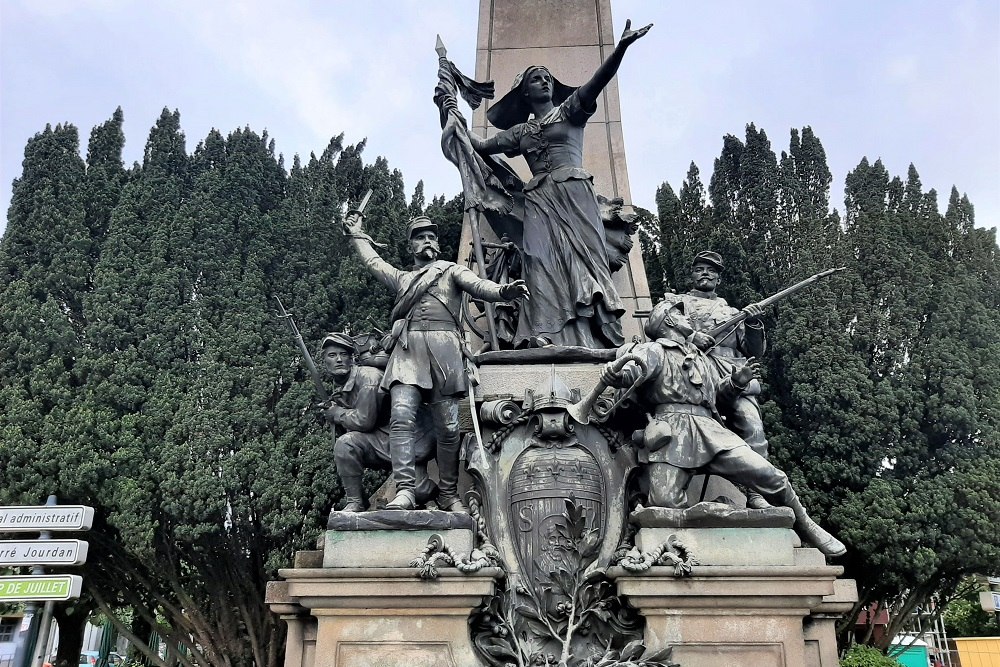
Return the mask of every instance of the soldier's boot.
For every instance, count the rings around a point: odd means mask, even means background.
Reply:
[[[402,489],[397,492],[392,500],[387,503],[386,509],[393,510],[412,510],[417,508],[416,498],[414,492],[409,489]]]
[[[429,478],[426,469],[426,465],[417,465],[417,483],[414,490],[416,501],[420,507],[424,507],[430,502],[436,502],[439,492],[437,484]]]
[[[367,510],[368,506],[363,494],[362,479],[361,475],[347,475],[341,474],[341,479],[344,489],[346,503],[341,512],[361,512]]]
[[[754,509],[758,510],[771,508],[773,506],[765,500],[760,494],[754,491],[748,490],[746,492],[746,505],[748,509]]]
[[[412,385],[396,384],[390,390],[390,405],[391,409],[389,435],[390,455],[393,471],[393,478],[397,489],[395,497],[387,504],[386,509],[397,510],[412,510],[418,507],[414,488],[416,483],[416,465],[414,447],[414,436],[416,415],[421,402],[420,389]]]
[[[803,540],[811,544],[824,554],[831,557],[840,556],[846,553],[846,546],[831,534],[821,527],[810,518],[791,486],[786,486],[779,498],[772,498],[793,510],[795,518],[794,530]]]
[[[437,503],[440,508],[446,511],[468,513],[468,508],[459,494],[458,483],[460,468],[460,452],[459,403],[458,399],[445,399],[432,404],[432,414],[437,437],[437,462],[439,474],[439,491]]]
[[[736,402],[733,412],[728,418],[728,426],[748,444],[752,450],[767,459],[768,455],[768,442],[765,435],[759,406],[755,396],[741,396]],[[773,506],[754,490],[741,486],[740,490],[746,495],[746,505],[748,509],[767,509]]]

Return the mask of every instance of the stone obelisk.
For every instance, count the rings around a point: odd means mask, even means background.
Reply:
[[[532,64],[544,64],[562,81],[569,85],[582,85],[614,48],[617,37],[612,25],[610,0],[480,0],[480,4],[475,78],[480,81],[495,80],[498,100],[508,90],[516,75]],[[610,198],[621,197],[627,206],[631,203],[621,119],[617,77],[605,89],[598,100],[598,110],[588,123],[585,136],[584,167],[593,175],[596,192]],[[640,317],[651,308],[649,289],[638,240],[636,237],[627,265],[614,274],[614,281],[628,311],[622,320],[626,339],[642,334]],[[488,125],[486,114],[491,101],[487,100],[473,115],[473,130],[482,136],[493,135],[496,130]],[[526,182],[532,177],[523,158],[518,157],[508,161]],[[469,248],[469,232],[467,228],[463,233],[462,249]]]

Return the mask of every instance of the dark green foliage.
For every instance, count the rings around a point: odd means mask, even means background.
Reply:
[[[894,658],[888,657],[878,650],[864,645],[854,645],[847,653],[843,660],[839,663],[841,667],[899,667],[900,663]]]
[[[966,580],[960,588],[960,595],[948,604],[943,616],[945,627],[949,637],[993,637],[1000,636],[1000,621],[995,613],[986,612],[981,605],[979,595],[980,591],[986,591],[989,587],[979,583],[974,577]]]
[[[779,304],[765,317],[770,348],[766,358],[764,415],[773,461],[787,472],[815,516],[848,543],[847,576],[857,578],[862,598],[858,608],[876,600],[893,606],[895,622],[905,623],[910,611],[933,596],[945,600],[967,574],[993,569],[1000,560],[1000,497],[994,491],[1000,468],[1000,278],[995,232],[975,228],[972,205],[953,188],[944,216],[938,210],[935,191],[923,191],[917,171],[911,166],[905,180],[891,176],[880,161],[863,160],[846,178],[844,219],[829,210],[830,174],[821,142],[808,127],[792,131],[788,150],[776,158],[763,132],[749,125],[745,142],[728,135],[716,163],[706,204],[696,167],[692,166],[678,197],[667,183],[658,190],[659,224],[658,255],[645,255],[648,267],[658,267],[671,290],[686,291],[691,256],[705,248],[721,253],[727,263],[719,293],[738,308],[825,268],[844,266],[848,269]]]
[[[75,127],[48,128],[28,142],[0,250],[0,381],[0,503],[39,504],[49,493],[97,508],[82,604],[110,610],[130,606],[133,622],[117,630],[142,649],[149,632],[133,635],[134,627],[147,627],[188,651],[184,665],[278,665],[281,655],[283,626],[264,605],[264,585],[300,549],[310,549],[341,490],[335,476],[330,432],[315,417],[313,389],[284,323],[276,317],[275,294],[292,310],[306,341],[317,341],[325,331],[348,326],[367,331],[370,317],[383,322],[392,296],[374,284],[348,250],[340,224],[342,203],[357,203],[366,188],[375,190],[367,212],[371,235],[395,245],[384,257],[398,266],[410,262],[400,238],[411,210],[423,209],[421,187],[408,208],[401,175],[382,158],[363,163],[364,142],[344,147],[342,135],[304,165],[296,158],[287,173],[269,137],[242,128],[225,136],[214,129],[189,155],[177,112],[164,111],[149,134],[142,164],[127,172],[121,162],[123,116],[120,110],[93,131],[84,163]],[[441,198],[442,227],[456,242],[462,213]]]

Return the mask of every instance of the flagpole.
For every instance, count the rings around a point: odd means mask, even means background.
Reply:
[[[481,220],[484,216],[484,212],[475,206],[469,207],[466,196],[466,207],[464,219],[468,221],[469,226],[472,236],[472,241],[478,272],[480,278],[487,278],[486,271],[485,254],[482,246],[481,231]],[[494,303],[483,300],[487,321],[487,328],[491,350],[499,351],[499,341],[496,329],[496,320]],[[446,60],[447,52],[440,35],[438,35],[435,50],[440,60]],[[470,191],[463,182],[463,193]],[[453,110],[449,113],[458,113]]]

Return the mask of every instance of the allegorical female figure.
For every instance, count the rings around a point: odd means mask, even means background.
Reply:
[[[584,128],[597,108],[597,98],[617,71],[628,46],[647,33],[651,25],[632,31],[628,20],[623,35],[612,54],[585,84],[576,89],[559,82],[544,66],[530,66],[515,79],[513,89],[487,111],[487,118],[502,131],[487,140],[470,133],[471,145],[482,154],[523,155],[534,177],[524,186],[523,251],[524,259],[522,275],[531,289],[532,299],[523,304],[514,343],[520,345],[542,342],[598,348],[613,348],[624,342],[620,320],[626,309],[612,282],[606,247],[605,234],[591,175],[583,169]]]

